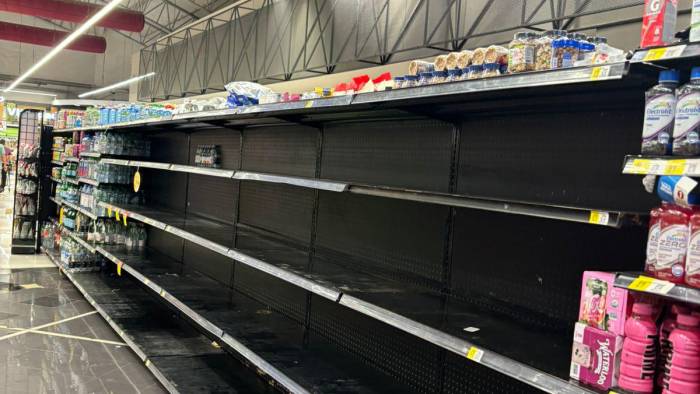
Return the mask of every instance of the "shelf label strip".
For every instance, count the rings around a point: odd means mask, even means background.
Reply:
[[[593,224],[604,225],[608,225],[609,221],[610,214],[608,212],[591,210],[589,218],[589,223]]]
[[[473,346],[472,345],[467,352],[466,357],[469,359],[478,363],[480,363],[484,353],[484,351]]]
[[[642,275],[640,275],[628,285],[628,289],[632,290],[652,293],[659,294],[663,295],[668,294],[669,291],[675,287],[675,284],[670,282],[649,277]]]

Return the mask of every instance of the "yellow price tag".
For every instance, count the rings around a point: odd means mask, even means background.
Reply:
[[[111,206],[109,206],[107,207],[108,213],[108,217],[111,217],[112,215],[112,210]]]
[[[126,211],[122,213],[122,218],[123,224],[126,228],[127,224],[127,213]]]
[[[121,276],[122,266],[123,266],[123,262],[120,261],[117,265],[117,272],[118,276]]]
[[[115,217],[116,221],[120,221],[121,220],[120,217],[119,209],[115,209]]]
[[[306,102],[305,107],[306,108],[311,108],[313,105],[313,100],[310,100]]]
[[[136,194],[140,189],[141,181],[141,175],[139,170],[137,169],[138,170],[134,173],[133,182],[133,189]]]
[[[666,53],[667,49],[668,48],[653,48],[655,49],[650,49],[644,57],[643,61],[652,61],[662,59]]]
[[[631,173],[640,174],[647,174],[649,171],[651,167],[651,161],[647,159],[634,159],[631,166],[630,171]]]
[[[609,212],[597,211],[594,210],[590,212],[589,221],[589,223],[594,224],[603,225],[607,225],[609,221]]]
[[[162,297],[164,297],[165,292],[164,289],[161,289],[160,293],[158,294]]]
[[[59,225],[61,225],[63,224],[64,212],[64,207],[61,207],[60,211],[59,212]]]
[[[686,160],[669,160],[664,170],[664,175],[681,175],[685,172],[686,164]]]
[[[649,277],[641,275],[639,277],[634,280],[628,285],[628,289],[633,290],[640,291],[644,291],[650,287],[653,284],[654,278]]]
[[[469,348],[466,357],[469,359],[476,362],[480,362],[483,356],[484,351],[473,346]]]
[[[80,214],[76,216],[76,222],[75,226],[79,231],[80,227],[81,219],[82,214],[81,216]]]
[[[594,67],[591,72],[590,80],[597,80],[599,79],[608,77],[608,76],[610,72],[610,66],[597,66],[599,67]]]
[[[146,359],[145,364],[146,367],[149,367],[150,365],[150,360],[148,359]]]

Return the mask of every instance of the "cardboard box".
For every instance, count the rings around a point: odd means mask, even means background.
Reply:
[[[677,5],[677,0],[645,0],[645,4],[642,27],[640,46],[643,48],[655,46],[663,46],[672,43],[676,31]]]
[[[570,376],[580,382],[600,389],[607,390],[616,385],[619,371],[623,338],[610,332],[597,329],[581,323],[576,323],[572,351]]]
[[[624,327],[627,317],[631,314],[632,300],[630,295],[627,289],[614,287],[615,274],[609,272],[585,271],[583,275],[580,303],[579,317],[578,321],[591,327],[610,332],[617,335],[624,336]]]

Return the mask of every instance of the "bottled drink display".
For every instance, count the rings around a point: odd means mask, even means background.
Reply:
[[[700,154],[700,67],[694,67],[691,72],[690,81],[678,89],[677,94],[677,102],[675,112],[675,120],[673,132],[673,155],[686,155],[691,156]]]
[[[125,227],[121,224],[113,220],[105,219],[99,219],[90,223],[87,233],[87,240],[98,245],[122,245],[131,251],[141,251],[145,249],[147,237],[147,231],[144,225],[140,223],[132,223]]]
[[[77,173],[79,177],[88,178],[96,181],[100,183],[127,184],[131,183],[133,170],[129,167],[110,164],[100,162],[99,159],[82,159],[78,167]]]
[[[61,177],[64,178],[74,178],[78,176],[77,169],[78,171],[78,163],[72,162],[68,162],[64,164],[64,165],[61,172]]]
[[[627,319],[625,326],[625,336],[623,344],[619,379],[618,383],[621,388],[640,393],[652,393],[654,386],[654,377],[656,373],[658,330],[652,316],[653,312],[652,305],[638,302],[633,305],[632,316]]]
[[[679,80],[679,73],[675,70],[664,70],[659,74],[658,84],[650,89],[646,94],[646,100],[643,133],[642,147],[641,151],[643,154],[658,155],[663,155],[671,152],[671,137],[673,132],[674,122],[674,114],[676,107],[676,94],[675,90]]]
[[[66,236],[62,236],[60,244],[60,262],[63,266],[63,268],[74,272],[99,270],[101,261],[98,257],[80,244],[71,238]]]
[[[57,196],[66,201],[77,204],[79,203],[79,189],[76,185],[64,182],[57,185],[56,190]]]
[[[109,155],[124,155],[144,157],[150,156],[150,141],[144,138],[142,134],[128,133],[119,133],[106,131],[108,132],[99,132],[95,133],[94,137],[87,141],[91,144],[89,149],[83,150]]]
[[[200,167],[219,168],[221,167],[220,158],[220,149],[218,145],[198,145],[196,150],[195,161],[195,165]]]

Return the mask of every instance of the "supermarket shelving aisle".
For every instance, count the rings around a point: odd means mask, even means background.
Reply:
[[[10,233],[12,217],[12,191],[8,188],[0,196],[0,335],[0,393],[70,393],[74,392],[97,393],[161,393],[166,392],[134,353],[121,340],[74,286],[61,275],[45,254],[29,255],[10,255]]]

